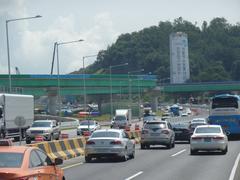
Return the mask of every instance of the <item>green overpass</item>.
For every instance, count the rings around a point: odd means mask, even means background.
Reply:
[[[129,89],[133,93],[142,92],[152,88],[156,87],[156,76],[152,75],[130,75],[112,74],[111,82],[109,74],[71,74],[69,75],[59,75],[60,89],[61,95],[80,95],[84,94],[84,78],[85,80],[86,94],[110,94],[111,85],[112,87],[112,94],[125,94],[129,93]],[[41,95],[45,95],[51,93],[56,93],[58,85],[58,75],[36,75],[26,74],[24,75],[11,75],[12,86],[13,90],[17,88],[23,94]],[[4,74],[5,75],[0,75],[0,87],[7,89],[9,85],[8,75]]]

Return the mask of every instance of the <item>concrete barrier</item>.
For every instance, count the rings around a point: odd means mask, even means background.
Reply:
[[[79,137],[77,138],[66,139],[51,141],[46,141],[28,145],[29,146],[37,147],[41,149],[48,154],[49,157],[54,160],[56,158],[61,158],[64,160],[65,160],[79,156],[85,155],[84,154],[84,149],[86,142],[87,137]],[[141,139],[141,131],[128,131],[126,132],[130,138],[133,138],[134,137],[136,144],[139,144]]]
[[[84,148],[86,141],[84,137],[80,137],[78,138],[66,139],[62,140],[47,142],[47,141],[39,143],[28,145],[30,146],[34,146],[39,148],[46,152],[51,159],[60,158],[61,158],[64,160],[72,158],[79,156],[84,155]]]

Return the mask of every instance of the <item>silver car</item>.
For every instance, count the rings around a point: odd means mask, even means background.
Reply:
[[[192,155],[197,153],[199,150],[210,151],[220,150],[224,154],[226,154],[228,150],[228,139],[226,135],[224,133],[220,125],[202,125],[201,126],[197,126],[190,140],[190,152]]]
[[[161,121],[157,120],[155,121],[149,121],[144,124],[141,135],[141,149],[149,148],[151,144],[152,145],[164,145],[169,149],[175,146],[175,134],[170,123],[166,121]]]
[[[134,140],[129,139],[128,135],[123,131],[125,130],[115,129],[104,129],[102,130],[97,130],[93,132],[93,133],[87,141],[86,143],[85,150],[85,162],[89,162],[93,159],[91,158],[112,157],[118,157],[122,160],[125,161],[129,158],[134,158],[135,154],[135,145]]]
[[[26,144],[30,144],[32,140],[35,140],[35,137],[41,135],[39,136],[43,136],[44,140],[46,140],[50,141],[54,139],[58,140],[60,136],[60,128],[56,120],[37,120],[33,122],[32,126],[28,129],[27,128],[26,135]]]
[[[80,122],[78,127],[77,130],[77,135],[83,135],[84,131],[90,131],[91,133],[95,131],[96,130],[101,129],[101,127],[97,121],[93,120],[85,120]]]

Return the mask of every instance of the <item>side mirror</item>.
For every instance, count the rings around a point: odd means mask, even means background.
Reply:
[[[59,165],[63,164],[63,160],[60,158],[55,158],[54,163],[55,165]]]

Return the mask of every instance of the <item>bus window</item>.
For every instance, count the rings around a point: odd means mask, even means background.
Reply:
[[[230,107],[231,109],[231,107],[238,108],[238,102],[237,98],[233,97],[230,97],[226,98],[217,98],[213,99],[212,104],[212,109],[219,108],[226,108]]]

